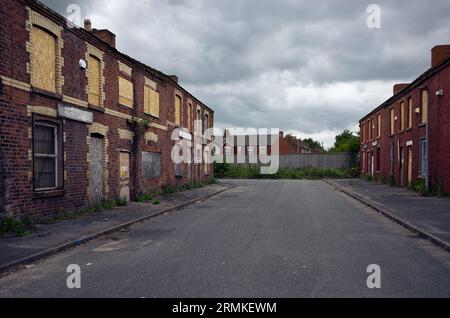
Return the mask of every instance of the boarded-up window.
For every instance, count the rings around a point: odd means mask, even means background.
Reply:
[[[380,138],[381,136],[381,114],[378,114],[377,117],[377,137]]]
[[[97,58],[91,55],[90,54],[88,62],[88,80],[89,94],[88,98],[89,104],[96,106],[101,106],[101,61]]]
[[[423,90],[422,93],[422,109],[421,114],[422,114],[421,118],[421,122],[422,124],[426,124],[427,123],[428,107],[428,92],[427,90]]]
[[[182,101],[180,96],[176,95],[175,98],[175,124],[179,126],[181,126],[181,105]]]
[[[133,108],[134,100],[133,83],[130,81],[122,77],[119,77],[119,102],[121,105]]]
[[[192,122],[191,124],[192,117],[191,112],[192,114],[192,104],[188,104],[188,110],[187,119],[188,123],[187,126],[190,132],[192,129]]]
[[[161,176],[161,154],[159,153],[142,152],[142,172],[143,178],[147,179],[152,178],[157,178]]]
[[[390,108],[390,135],[394,135],[395,131],[395,112],[393,107],[391,110]]]
[[[412,123],[413,107],[412,98],[409,98],[408,101],[408,128],[412,128]]]
[[[405,127],[405,106],[404,102],[401,102],[400,107],[400,130],[403,131],[404,131]]]
[[[365,123],[361,124],[361,138],[363,144],[366,140],[365,131],[365,124],[363,124]]]
[[[152,116],[157,117],[159,118],[160,114],[160,96],[159,92],[148,86],[144,86],[144,112]]]
[[[56,92],[56,56],[57,46],[56,37],[50,33],[38,27],[33,26],[31,31],[32,49],[31,59],[32,71],[32,84],[34,87],[52,92]]]

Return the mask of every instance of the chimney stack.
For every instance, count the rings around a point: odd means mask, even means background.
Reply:
[[[393,93],[394,95],[401,91],[402,90],[410,84],[408,83],[401,83],[399,84],[395,84],[393,87]]]
[[[431,51],[432,51],[432,67],[436,67],[437,66],[449,58],[450,58],[450,45],[439,45],[434,47]]]
[[[94,35],[101,40],[106,43],[110,46],[114,48],[116,48],[116,35],[110,31],[106,29],[98,30],[93,28],[92,33]]]

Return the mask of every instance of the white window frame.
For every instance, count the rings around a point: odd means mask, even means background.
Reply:
[[[53,154],[42,154],[34,152],[34,137],[33,140],[33,154],[34,158],[53,158],[55,161],[55,187],[39,188],[35,187],[35,191],[45,191],[57,189],[59,187],[58,182],[59,178],[58,171],[58,160],[59,162],[58,154],[59,150],[58,145],[58,125],[56,124],[46,123],[39,121],[38,121],[33,124],[33,127],[38,126],[43,126],[52,128],[54,132],[54,140],[55,146],[54,144],[55,153]],[[36,171],[33,171],[33,178],[34,176]],[[35,167],[33,164],[33,169],[35,169]],[[36,186],[36,184],[33,185]]]

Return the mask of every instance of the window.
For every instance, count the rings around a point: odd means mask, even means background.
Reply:
[[[161,154],[159,153],[142,152],[142,174],[143,178],[147,179],[152,178],[157,178],[161,176]]]
[[[428,105],[428,92],[427,90],[423,90],[422,93],[422,101],[421,118],[421,122],[422,124],[426,124],[427,123]]]
[[[202,131],[202,127],[201,114],[201,110],[199,109],[197,109],[196,120],[196,131],[197,129],[198,133],[201,133]]]
[[[370,140],[372,140],[374,136],[373,137],[374,123],[373,118],[369,121],[370,131],[369,129],[370,136]]]
[[[59,124],[49,121],[39,120],[34,122],[33,129],[33,145],[34,189],[38,191],[56,189],[62,186],[63,175],[62,164],[62,146],[60,128]]]
[[[191,113],[192,115],[192,105],[190,102],[188,105],[188,111],[187,118],[188,124],[187,124],[189,132],[190,131],[192,130],[192,124],[191,122],[192,118]]]
[[[413,110],[413,106],[412,99],[411,96],[408,100],[408,118],[407,116],[408,120],[408,129],[412,128],[412,122]]]
[[[420,142],[420,172],[421,176],[426,176],[427,174],[427,141],[426,139],[422,139]]]
[[[32,74],[32,85],[37,88],[52,92],[56,92],[56,78],[57,74],[56,70],[57,52],[57,40],[54,35],[34,25],[31,32],[32,50],[31,56]]]
[[[253,155],[254,151],[254,147],[252,146],[247,146],[247,152],[249,155]]]
[[[175,124],[179,126],[181,126],[181,108],[182,100],[180,96],[176,95],[175,98]]]
[[[160,114],[160,94],[150,86],[144,86],[144,112],[147,114],[151,115],[151,116],[159,118]]]
[[[134,104],[134,92],[133,83],[130,81],[122,77],[119,77],[119,104],[130,108],[133,108]]]
[[[361,126],[361,140],[363,144],[366,140],[365,137],[366,139],[365,132],[365,125],[364,122]]]
[[[391,108],[390,111],[390,134],[391,136],[394,135],[395,131],[395,113],[394,108]]]
[[[209,115],[207,114],[205,114],[204,119],[204,125],[203,125],[205,132],[208,128],[209,130]]]
[[[96,106],[101,106],[101,61],[97,58],[89,54],[88,65],[88,86],[89,90],[88,99],[89,104]]]
[[[404,102],[401,102],[400,105],[400,131],[404,131],[405,129],[405,106]]]
[[[380,138],[381,136],[381,114],[378,114],[377,117],[377,137]]]

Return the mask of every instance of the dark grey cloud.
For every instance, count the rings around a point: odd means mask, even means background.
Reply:
[[[430,66],[430,50],[434,45],[450,42],[450,2],[446,0],[386,0],[380,1],[340,0],[151,0],[131,1],[119,0],[67,1],[45,0],[46,4],[63,14],[70,3],[80,4],[83,16],[92,18],[94,27],[110,29],[118,35],[118,49],[166,73],[178,75],[183,85],[216,110],[216,119],[221,126],[277,127],[307,135],[322,136],[329,146],[331,133],[348,128],[355,128],[360,117],[390,95],[392,83],[412,80]],[[381,7],[382,29],[368,29],[366,7],[374,2]]]

